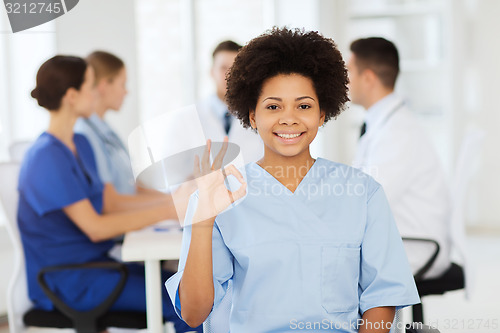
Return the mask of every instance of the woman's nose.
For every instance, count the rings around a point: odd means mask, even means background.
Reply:
[[[290,125],[297,124],[298,122],[295,111],[293,107],[284,107],[280,115],[279,123],[282,124]]]

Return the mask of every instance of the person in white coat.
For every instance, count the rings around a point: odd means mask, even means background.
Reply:
[[[351,56],[348,62],[351,101],[355,104],[361,105],[366,111],[365,121],[362,127],[353,165],[361,169],[375,178],[385,190],[399,230],[402,237],[433,239],[438,242],[440,249],[438,257],[425,276],[431,278],[441,276],[450,266],[450,252],[448,222],[450,214],[450,196],[443,169],[435,150],[415,116],[411,112],[403,99],[394,93],[394,87],[399,71],[399,57],[397,49],[393,43],[383,38],[374,37],[355,40],[351,45]],[[428,243],[405,241],[405,249],[414,274],[426,264],[435,248]]]
[[[235,143],[240,147],[244,163],[254,162],[263,157],[264,147],[262,141],[257,133],[249,128],[244,128],[236,117],[230,114],[227,107],[225,99],[226,89],[226,74],[233,63],[238,53],[242,46],[232,41],[229,40],[219,43],[212,53],[213,61],[211,71],[211,75],[214,81],[216,88],[216,92],[196,105],[197,109],[205,137],[214,141],[223,142],[224,136],[228,136],[229,142]]]

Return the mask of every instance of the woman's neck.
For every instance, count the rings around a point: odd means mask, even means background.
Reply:
[[[73,134],[74,136],[73,128],[78,117],[75,116],[68,110],[61,108],[60,110],[52,111],[50,113],[50,120],[49,127],[47,131],[49,133],[58,139],[70,149],[74,153],[76,153],[76,148],[73,141]]]
[[[108,109],[101,101],[98,101],[95,110],[95,115],[96,113],[98,117],[102,119],[104,118],[104,116]]]
[[[308,151],[300,156],[296,156],[290,157],[273,155],[272,157],[268,154],[265,153],[263,158],[256,163],[258,164],[281,183],[293,192],[294,192],[297,187],[305,176],[316,160],[313,159]]]

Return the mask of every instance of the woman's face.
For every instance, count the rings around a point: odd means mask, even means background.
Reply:
[[[101,99],[101,102],[107,111],[109,109],[117,111],[120,109],[123,103],[124,99],[128,92],[126,88],[126,83],[127,77],[125,68],[122,68],[117,75],[112,78],[103,78],[99,87],[99,95]]]
[[[298,74],[289,74],[285,75],[278,75],[268,79],[264,83],[254,112],[250,112],[250,120],[252,127],[256,128],[265,145],[265,158],[298,157],[309,157],[309,146],[315,137],[319,127],[324,123],[325,114],[321,112],[317,95],[311,79]]]
[[[96,96],[95,83],[95,79],[94,72],[91,66],[87,66],[87,69],[85,73],[84,80],[80,88],[77,92],[75,99],[74,105],[78,116],[89,117],[95,110]]]

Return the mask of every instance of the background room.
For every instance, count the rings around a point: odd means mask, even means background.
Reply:
[[[500,323],[500,293],[496,287],[496,277],[500,275],[500,179],[497,175],[500,164],[500,157],[496,143],[500,142],[500,132],[495,129],[500,121],[496,97],[500,72],[500,44],[496,42],[499,29],[500,2],[496,0],[250,0],[241,1],[220,0],[81,0],[73,10],[55,20],[23,32],[12,34],[4,9],[0,11],[0,162],[9,161],[9,148],[14,142],[31,142],[47,127],[48,116],[30,96],[37,69],[47,59],[56,54],[86,55],[95,50],[105,50],[118,55],[126,62],[128,79],[127,86],[129,92],[121,111],[106,116],[125,143],[132,129],[156,116],[194,103],[210,94],[214,89],[210,74],[213,48],[221,41],[231,39],[243,45],[249,40],[275,25],[317,30],[334,39],[347,60],[351,41],[360,37],[381,36],[394,41],[400,52],[401,73],[395,90],[405,97],[432,140],[444,166],[452,189],[456,186],[455,169],[464,140],[469,134],[483,137],[477,158],[466,163],[475,171],[468,183],[465,200],[462,204],[467,236],[468,269],[471,277],[467,292],[462,290],[424,298],[426,321],[439,327],[442,332],[496,332]],[[352,162],[364,110],[351,104],[346,111],[322,129],[314,145],[314,155],[348,164]],[[3,225],[5,219],[0,209],[0,324],[6,321],[6,292],[13,265],[13,254],[9,238]],[[482,321],[482,326],[467,326],[467,320]]]

